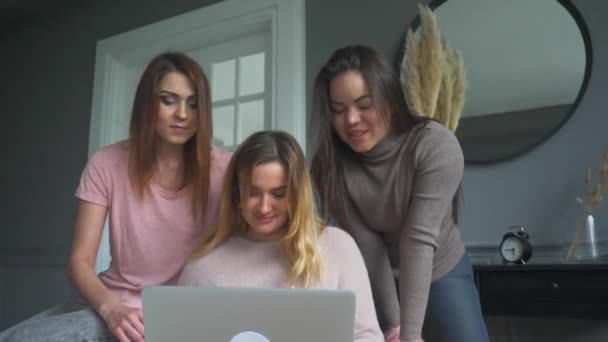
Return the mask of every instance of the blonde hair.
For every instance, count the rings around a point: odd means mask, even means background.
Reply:
[[[195,249],[193,256],[198,257],[208,254],[235,233],[244,234],[248,228],[247,223],[243,220],[239,207],[242,200],[248,197],[251,185],[251,174],[257,165],[272,162],[280,162],[287,174],[287,187],[286,196],[288,203],[288,212],[287,231],[280,241],[281,256],[289,268],[288,285],[309,288],[320,284],[322,276],[322,259],[318,245],[319,236],[325,226],[324,222],[320,219],[315,208],[311,181],[303,152],[293,137],[287,133],[278,131],[264,131],[255,133],[246,139],[235,152],[229,164],[223,186],[219,212],[212,235]]]

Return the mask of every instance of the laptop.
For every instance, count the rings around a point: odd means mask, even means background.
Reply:
[[[353,342],[354,338],[355,297],[353,293],[345,290],[272,289],[254,288],[215,288],[160,286],[145,287],[142,296],[146,342],[321,342]]]

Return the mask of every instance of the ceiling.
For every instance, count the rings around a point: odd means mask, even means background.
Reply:
[[[0,34],[13,29],[19,26],[24,25],[38,17],[52,14],[52,12],[56,11],[68,6],[83,2],[83,0],[0,0]]]

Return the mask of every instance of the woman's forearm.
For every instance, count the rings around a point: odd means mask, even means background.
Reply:
[[[93,265],[83,260],[74,260],[69,262],[68,271],[68,276],[73,286],[78,290],[80,294],[89,304],[98,314],[104,305],[118,303],[118,300],[101,281],[94,269]]]

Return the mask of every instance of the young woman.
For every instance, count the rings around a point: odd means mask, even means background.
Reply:
[[[254,287],[296,287],[352,290],[356,296],[355,341],[382,341],[383,337],[376,318],[368,276],[361,255],[352,238],[342,231],[325,225],[317,216],[314,204],[312,186],[304,155],[294,138],[283,132],[264,131],[253,134],[240,145],[229,164],[224,185],[218,220],[213,234],[195,250],[193,260],[186,265],[177,284],[189,286]]]
[[[314,87],[313,116],[318,134],[311,170],[319,192],[324,214],[334,220],[352,235],[360,248],[368,269],[379,319],[387,341],[421,341],[423,334],[431,341],[488,341],[487,332],[481,315],[478,296],[472,277],[472,270],[457,228],[459,190],[463,173],[463,156],[458,142],[451,132],[436,122],[412,115],[407,108],[396,70],[374,49],[364,46],[348,46],[335,51],[317,75]],[[398,291],[395,285],[394,274],[398,275]]]
[[[0,334],[0,341],[66,341],[95,340],[144,341],[144,329],[140,292],[144,286],[175,283],[188,257],[217,213],[221,183],[231,155],[211,147],[212,127],[209,84],[203,71],[195,61],[182,53],[163,53],[154,58],[145,69],[137,88],[132,111],[129,139],[102,148],[91,157],[82,175],[76,195],[80,200],[68,270],[70,280],[82,298],[51,309]],[[109,269],[99,274],[95,273],[94,264],[106,216],[109,220],[111,261]]]

